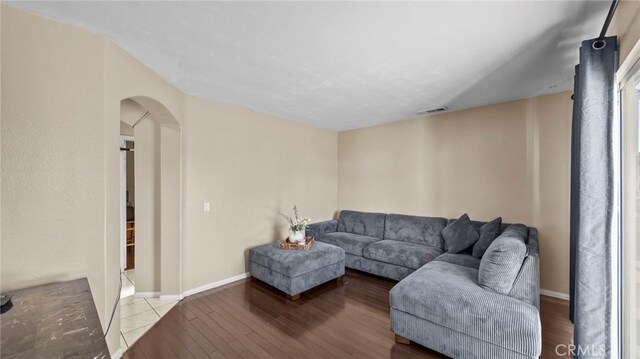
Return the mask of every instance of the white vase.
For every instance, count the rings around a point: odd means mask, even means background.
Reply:
[[[301,243],[305,243],[305,231],[304,229],[300,231],[292,231],[289,237],[289,241],[293,243],[297,243],[295,242]]]

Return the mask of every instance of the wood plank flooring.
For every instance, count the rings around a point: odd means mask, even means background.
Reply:
[[[188,297],[179,303],[124,354],[124,358],[301,358],[391,358],[406,359],[429,358],[446,358],[440,354],[415,344],[407,345],[396,344],[390,328],[388,294],[395,282],[348,269],[342,282],[334,281],[304,293],[298,301],[292,302],[286,299],[283,293],[261,282],[244,280]],[[555,349],[556,344],[567,344],[572,342],[572,326],[568,319],[568,302],[542,296],[541,313],[543,329],[543,358],[556,358]]]

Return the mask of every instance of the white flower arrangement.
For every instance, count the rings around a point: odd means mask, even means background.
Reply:
[[[290,217],[280,212],[280,215],[288,221],[289,225],[289,229],[293,232],[297,232],[306,229],[310,222],[310,218],[303,218],[299,217],[298,211],[296,206],[294,205],[293,209],[294,213],[294,218]]]

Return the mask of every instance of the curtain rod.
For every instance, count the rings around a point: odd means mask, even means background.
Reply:
[[[619,0],[613,0],[607,16],[604,24],[603,25],[602,29],[598,38],[599,41],[602,41],[604,38],[608,29],[615,12],[616,9],[619,2]]]

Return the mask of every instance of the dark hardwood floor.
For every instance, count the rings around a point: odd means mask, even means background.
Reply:
[[[283,293],[263,283],[244,280],[191,296],[181,301],[124,354],[124,358],[345,358],[444,358],[444,356],[415,344],[408,345],[396,344],[390,328],[388,294],[395,282],[348,269],[342,282],[334,281],[304,293],[299,301],[293,302],[286,299]],[[541,313],[543,329],[543,358],[556,358],[555,349],[556,344],[569,344],[572,339],[572,326],[568,320],[568,302],[542,296]]]

